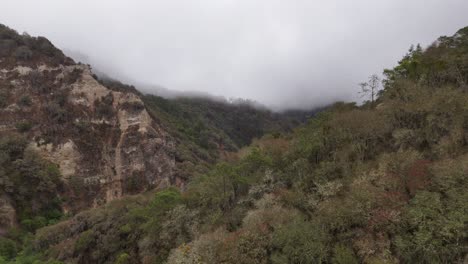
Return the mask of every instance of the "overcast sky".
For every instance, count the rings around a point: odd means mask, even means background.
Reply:
[[[123,1],[113,0],[88,1],[46,0],[36,1],[6,0],[1,3],[0,22],[18,31],[47,37],[59,48],[85,54],[94,67],[124,81],[159,85],[173,90],[186,91],[201,91],[216,95],[250,98],[272,107],[306,107],[328,103],[334,100],[355,100],[359,83],[372,73],[381,73],[384,68],[393,67],[413,43],[427,45],[441,35],[452,35],[460,28],[468,25],[468,0],[235,0],[185,0]]]

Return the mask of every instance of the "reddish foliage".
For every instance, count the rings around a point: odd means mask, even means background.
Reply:
[[[379,230],[380,227],[388,225],[389,223],[397,221],[401,210],[405,204],[409,201],[409,197],[405,192],[397,191],[388,191],[383,193],[378,199],[378,207],[371,211],[370,217],[368,221],[368,228],[372,230]]]
[[[430,161],[426,160],[419,160],[415,162],[414,162],[412,166],[408,169],[406,185],[406,187],[408,191],[411,196],[414,196],[417,191],[422,189],[426,187],[430,182],[429,175],[429,169]]]
[[[232,246],[231,245],[235,244],[240,238],[244,233],[245,235],[245,230],[241,229],[234,232],[229,233],[225,238],[223,241],[223,246],[224,248],[228,248]]]
[[[290,192],[285,188],[278,188],[273,190],[272,194],[275,198],[288,196]]]
[[[371,230],[380,230],[381,228],[382,227],[394,222],[398,221],[398,218],[400,214],[400,210],[396,209],[388,208],[379,208],[372,211],[370,219],[368,220],[368,224],[367,228]]]

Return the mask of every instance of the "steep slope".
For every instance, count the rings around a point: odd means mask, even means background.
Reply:
[[[0,133],[1,141],[0,148],[5,158],[0,159],[0,219],[4,228],[0,228],[0,233],[6,232],[6,228],[30,221],[31,230],[57,220],[65,213],[73,215],[83,209],[99,206],[129,194],[136,194],[155,188],[167,187],[173,185],[183,188],[190,177],[206,172],[218,159],[250,143],[252,139],[273,132],[287,132],[303,121],[303,117],[314,113],[305,111],[291,117],[287,114],[278,114],[254,106],[249,103],[229,103],[200,98],[179,98],[170,100],[151,95],[143,95],[133,87],[111,79],[99,78],[92,73],[90,66],[75,62],[66,56],[44,37],[32,37],[26,34],[21,35],[5,26],[0,25]],[[32,188],[24,188],[24,181],[46,187],[37,192]]]
[[[468,28],[464,28],[452,37],[444,37],[426,49],[411,49],[395,68],[385,71],[387,76],[385,88],[376,102],[368,102],[362,106],[339,103],[310,120],[308,124],[286,136],[276,134],[254,141],[249,149],[241,151],[227,162],[221,162],[201,176],[191,180],[185,192],[170,188],[161,191],[119,200],[96,209],[86,211],[58,224],[40,229],[29,246],[31,259],[58,260],[68,263],[465,263],[468,257],[468,97],[466,86],[468,79]]]
[[[94,78],[89,66],[75,63],[65,56],[43,37],[36,38],[19,34],[1,25],[0,34],[1,55],[0,60],[0,132],[2,137],[20,133],[28,143],[27,149],[38,153],[40,157],[58,166],[64,186],[61,195],[64,210],[73,212],[83,208],[94,207],[128,194],[137,193],[151,188],[169,186],[174,180],[174,143],[167,138],[167,133],[148,113],[138,94],[133,91],[113,90],[101,84]]]
[[[153,95],[145,95],[143,99],[150,114],[168,130],[176,143],[177,175],[183,179],[188,179],[196,173],[203,173],[214,162],[221,158],[225,158],[230,152],[234,152],[251,143],[253,139],[261,137],[266,134],[273,133],[277,134],[291,132],[293,128],[303,123],[310,117],[316,114],[320,109],[314,109],[307,111],[288,111],[280,113],[276,113],[247,100],[239,100],[232,102],[205,98],[183,97],[168,99]]]

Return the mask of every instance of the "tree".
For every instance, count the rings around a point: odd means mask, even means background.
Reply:
[[[361,91],[360,93],[364,96],[369,96],[370,94],[372,104],[375,100],[375,98],[380,87],[381,80],[380,79],[377,74],[373,74],[370,76],[369,77],[367,82],[360,83],[359,86],[361,87]]]

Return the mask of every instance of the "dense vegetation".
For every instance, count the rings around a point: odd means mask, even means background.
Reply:
[[[203,173],[221,157],[225,156],[229,152],[234,152],[243,147],[250,144],[252,140],[269,133],[282,133],[291,132],[293,128],[304,123],[323,108],[318,108],[307,110],[291,110],[280,112],[274,112],[253,101],[242,99],[237,99],[233,101],[229,101],[223,98],[209,98],[193,96],[182,96],[168,99],[160,96],[140,93],[134,86],[124,84],[105,75],[94,76],[101,84],[112,90],[136,93],[141,97],[145,104],[146,109],[154,119],[158,122],[169,132],[169,136],[176,142],[175,156],[178,163],[177,174],[180,178],[187,179],[195,174]]]
[[[56,166],[43,160],[32,150],[27,147],[27,141],[21,136],[13,134],[8,136],[3,136],[0,140],[0,196],[3,203],[0,207],[2,211],[0,222],[0,262],[14,258],[23,245],[27,245],[31,243],[29,235],[39,228],[56,223],[63,217],[59,195],[61,191],[61,183],[59,170]],[[14,228],[8,231],[3,229],[4,226],[12,226],[11,222],[18,222],[21,228]],[[16,215],[17,219],[10,219],[14,214],[8,213],[8,210],[16,210]]]
[[[125,198],[102,207],[80,213],[67,220],[38,230],[30,244],[18,259],[17,263],[29,263],[23,260],[34,254],[43,261],[57,259],[67,263],[389,263],[464,263],[468,254],[468,28],[464,28],[452,37],[443,37],[426,49],[412,48],[394,69],[385,70],[385,86],[376,100],[360,106],[350,103],[338,103],[309,120],[307,124],[288,134],[273,133],[226,157],[201,176],[192,179],[184,192],[172,188]],[[197,140],[201,135],[189,131],[199,122],[187,122],[196,119],[184,118],[181,111],[181,129],[174,125],[185,138]],[[164,109],[164,100],[152,98],[159,108]],[[208,118],[199,111],[200,122],[203,126]],[[14,258],[14,254],[7,255],[0,251],[4,258]],[[232,141],[243,139],[230,135]],[[170,108],[166,112],[180,110]]]
[[[9,28],[4,25],[0,24],[0,52],[1,64],[10,66],[15,65],[27,65],[33,63],[45,63],[53,65],[68,64],[74,62],[69,58],[67,57],[48,40],[44,37],[33,37],[24,32],[21,36],[14,30]]]
[[[169,99],[153,95],[147,95],[143,97],[148,111],[155,119],[160,121],[167,129],[176,142],[176,158],[179,163],[178,169],[181,177],[188,178],[193,175],[194,171],[205,172],[207,168],[227,152],[233,152],[244,146],[250,144],[252,140],[268,133],[279,133],[291,131],[295,127],[305,122],[306,118],[314,115],[318,110],[276,113],[257,105],[253,102],[239,99],[235,102],[230,102],[204,98],[194,98],[184,97]]]

